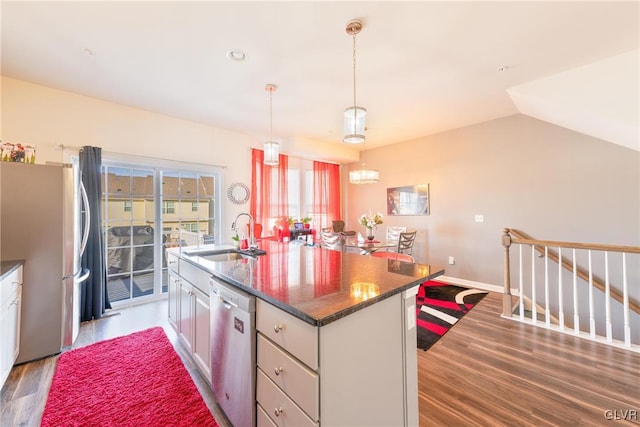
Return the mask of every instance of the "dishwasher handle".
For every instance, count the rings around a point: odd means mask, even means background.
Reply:
[[[222,304],[226,309],[238,308],[237,297],[230,292],[225,292],[224,289],[214,285],[215,284],[211,284],[211,292],[217,296]]]

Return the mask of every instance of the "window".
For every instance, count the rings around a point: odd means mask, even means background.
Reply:
[[[164,201],[162,204],[162,213],[165,214],[174,214],[175,212],[175,203],[172,201]]]
[[[207,173],[189,170],[190,165],[185,165],[185,171],[168,170],[156,165],[148,166],[138,163],[134,165],[112,162],[103,158],[102,175],[102,202],[104,241],[107,267],[107,290],[114,309],[145,299],[159,298],[167,291],[168,277],[165,249],[169,247],[214,243],[217,228],[216,213],[220,208],[216,205],[214,196],[219,190],[219,172],[207,167]],[[193,168],[202,168],[197,164]]]

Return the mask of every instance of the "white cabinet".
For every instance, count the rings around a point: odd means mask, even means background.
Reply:
[[[0,281],[0,386],[1,389],[6,380],[18,356],[20,345],[19,340],[20,336],[22,289],[22,266],[19,266]]]
[[[168,267],[168,318],[169,322],[174,329],[178,330],[178,323],[179,285],[178,258],[173,254],[167,253]]]
[[[314,327],[262,300],[257,300],[256,310],[257,340],[257,385],[256,392],[258,425],[296,426],[339,425],[362,426],[376,425],[413,426],[418,425],[415,305],[415,288],[388,298],[320,327]]]
[[[208,289],[210,276],[204,271],[169,253],[168,259],[169,267],[168,300],[169,312],[169,322],[177,332],[181,341],[193,358],[196,364],[207,381],[211,383],[210,340],[210,313]]]

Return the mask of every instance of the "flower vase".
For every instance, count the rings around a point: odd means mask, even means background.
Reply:
[[[373,228],[368,228],[367,231],[367,237],[366,237],[368,241],[373,241],[375,237]]]

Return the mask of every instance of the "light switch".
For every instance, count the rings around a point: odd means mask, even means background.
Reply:
[[[476,214],[475,217],[475,222],[478,223],[483,223],[484,221],[484,216],[480,214]]]

